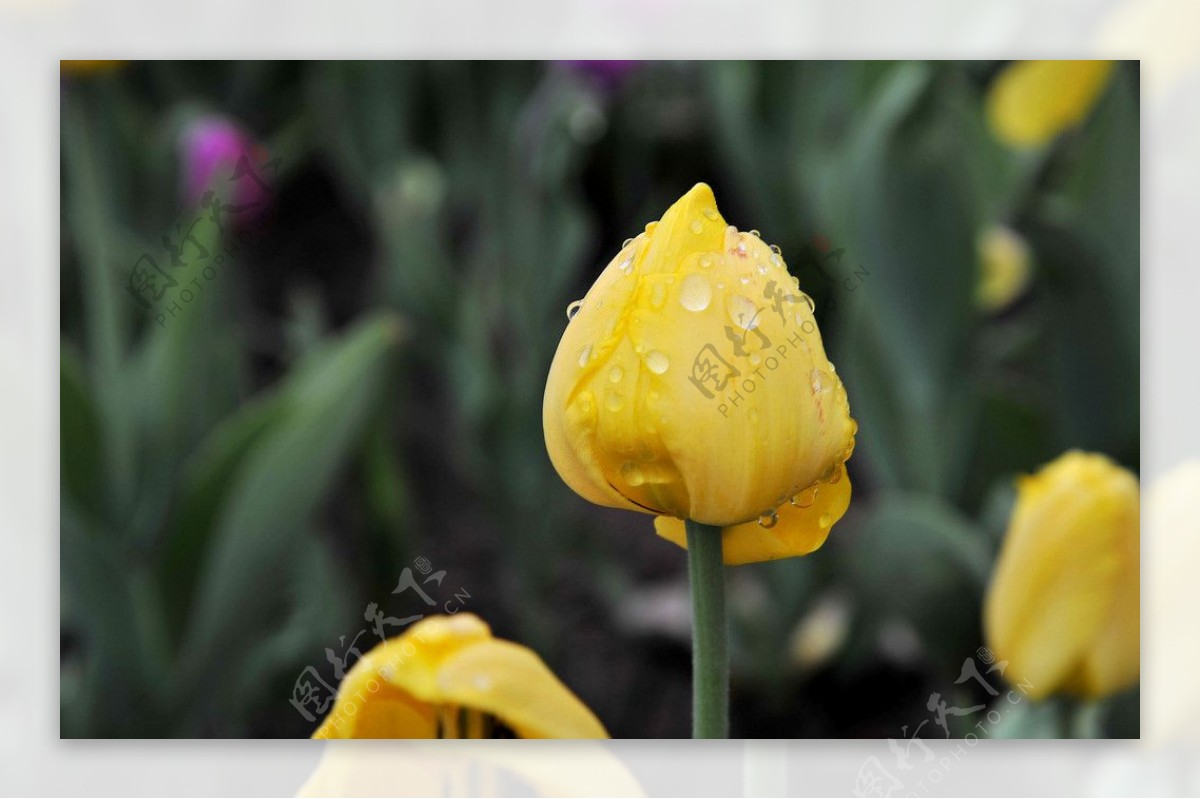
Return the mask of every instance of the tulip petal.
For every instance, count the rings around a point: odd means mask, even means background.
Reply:
[[[1111,677],[1127,676],[1131,656],[1136,663],[1137,639],[1127,640],[1132,626],[1127,611],[1137,615],[1137,591],[1121,587],[1131,579],[1136,586],[1136,564],[1131,564],[1131,547],[1137,547],[1137,480],[1102,456],[1071,452],[1019,483],[1019,496],[985,603],[984,622],[989,644],[1000,660],[1009,662],[1004,676],[1037,699],[1063,688],[1088,691],[1096,685],[1112,686]]]
[[[462,613],[453,616],[431,617],[411,626],[405,633],[372,649],[354,665],[339,688],[337,703],[313,737],[320,738],[431,738],[437,736],[437,708],[466,709],[493,715],[523,737],[546,738],[608,738],[604,728],[587,707],[564,686],[537,655],[525,647],[492,637],[489,626],[472,614]]]
[[[1039,61],[1019,61],[1008,67],[996,80],[987,99],[987,111],[992,129],[1000,139],[1015,147],[1032,147],[1042,145],[1067,128],[1077,124],[1087,115],[1107,83],[1114,66],[1112,61],[1094,61],[1043,60]]]
[[[820,483],[807,508],[786,502],[777,509],[777,522],[769,529],[756,521],[725,527],[722,535],[723,559],[726,565],[739,565],[806,555],[815,551],[823,545],[832,527],[844,514],[848,508],[851,494],[851,485],[848,477],[843,477],[835,483]],[[658,535],[686,549],[686,528],[683,520],[667,516],[658,516],[655,521],[655,528]]]

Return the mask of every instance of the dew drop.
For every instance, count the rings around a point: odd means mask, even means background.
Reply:
[[[749,284],[751,280],[749,276],[742,276],[739,278],[739,282],[744,285]]]
[[[645,363],[648,369],[652,372],[660,375],[665,373],[669,367],[669,359],[665,354],[657,350],[652,350],[645,355]]]
[[[609,380],[613,383],[619,383],[623,376],[623,371],[620,366],[613,366],[609,373]]]
[[[769,509],[761,514],[757,523],[763,528],[768,529],[775,527],[778,522],[778,515],[775,509]]]
[[[755,237],[761,238],[761,233],[757,230],[753,230],[753,229],[749,231],[749,234]]]
[[[703,230],[703,224],[700,220],[696,219],[691,222],[689,226],[692,232],[696,234],[700,234]]]
[[[653,221],[646,224],[644,230],[647,235],[652,234],[658,225],[658,221]]]
[[[589,344],[583,347],[579,353],[578,362],[581,367],[586,366],[591,356],[592,350],[592,346]]]
[[[780,246],[773,243],[770,247],[771,251],[777,256],[781,255],[782,253]]]
[[[710,304],[712,296],[712,288],[707,279],[697,274],[692,274],[684,279],[680,288],[679,301],[682,306],[689,311],[698,312],[705,310]]]
[[[626,249],[634,242],[634,238],[627,238],[622,245],[622,249]]]
[[[768,272],[768,268],[765,264],[759,263],[757,266],[757,272],[761,275],[766,275]]]
[[[793,506],[801,508],[807,508],[812,506],[818,494],[818,486],[814,485],[802,491],[801,491],[791,498],[790,502]]]
[[[631,271],[633,262],[633,254],[631,253],[618,263],[619,270],[623,273],[628,273]]]
[[[704,216],[710,220],[715,220],[719,217],[716,209],[712,208],[707,208],[703,210]]]
[[[712,257],[708,255],[700,256],[699,263],[702,268],[708,268],[712,266]]]
[[[728,317],[741,329],[748,331],[757,328],[759,321],[758,316],[759,310],[751,300],[740,295],[730,295],[727,304]]]
[[[583,304],[583,300],[576,300],[569,304],[566,309],[566,313],[568,320],[572,320],[581,308]]]
[[[828,514],[822,514],[818,521],[819,526],[822,530],[830,527],[832,523],[832,517]]]
[[[605,406],[609,411],[616,412],[621,410],[624,405],[624,400],[621,394],[614,391],[609,391],[606,397]]]
[[[645,483],[645,475],[639,466],[636,463],[630,462],[623,464],[620,470],[622,478],[628,486],[637,487]]]
[[[811,373],[811,387],[814,394],[830,390],[828,383],[821,369],[813,369]]]
[[[802,294],[802,298],[808,308],[810,313],[815,313],[815,304],[814,300],[810,296],[806,294]]]
[[[488,691],[492,686],[492,681],[488,676],[480,674],[481,675],[476,675],[473,681],[476,690],[483,691]]]
[[[781,260],[779,254],[772,254],[769,260],[772,265],[778,267],[781,265]]]
[[[653,287],[650,298],[650,304],[655,309],[660,309],[664,304],[666,292],[666,288],[663,284],[658,284]]]
[[[761,362],[761,358],[757,352],[750,354],[749,360],[752,365],[757,365]]]

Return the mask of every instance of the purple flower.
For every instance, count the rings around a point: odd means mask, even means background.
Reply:
[[[220,194],[222,190],[231,191],[233,196],[222,198],[238,205],[252,204],[265,199],[263,190],[252,180],[238,180],[234,186],[226,186],[234,175],[240,157],[245,156],[255,165],[259,149],[252,139],[230,120],[217,116],[200,117],[188,125],[181,136],[182,181],[185,201],[197,204],[209,188]]]
[[[578,73],[586,75],[606,88],[613,88],[623,81],[629,74],[641,67],[644,62],[637,60],[566,60],[559,63]]]

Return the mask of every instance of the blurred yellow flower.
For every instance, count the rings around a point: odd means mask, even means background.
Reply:
[[[487,624],[470,613],[432,617],[414,624],[402,635],[378,645],[356,662],[340,685],[335,705],[312,737],[317,738],[476,738],[489,737],[494,723],[502,724],[522,738],[608,738],[606,731],[591,711],[554,676],[538,655],[520,645],[493,637]]]
[[[843,466],[853,449],[856,429],[844,388],[825,354],[810,300],[789,273],[777,248],[768,247],[755,232],[741,233],[720,217],[711,188],[701,182],[618,252],[581,302],[573,304],[548,377],[542,414],[548,451],[556,470],[573,490],[596,504],[660,515],[655,525],[659,535],[685,546],[684,518],[723,528],[724,562],[737,564],[806,554],[818,548],[848,506],[851,488]]]
[[[81,75],[109,71],[126,64],[125,60],[60,60],[60,75]]]
[[[976,303],[986,312],[997,312],[1007,307],[1020,296],[1028,285],[1031,273],[1031,259],[1028,246],[1021,236],[1006,226],[992,224],[980,234],[977,243],[980,267],[980,276],[976,291]]]
[[[987,112],[991,127],[998,138],[1013,147],[1035,147],[1045,143],[1066,129],[1080,123],[1087,115],[1104,89],[1113,70],[1114,61],[1080,60],[1015,61],[997,77],[987,97]]]
[[[1037,700],[1060,690],[1088,698],[1102,697],[1132,686],[1139,678],[1139,485],[1134,475],[1101,455],[1070,451],[1018,483],[1018,498],[985,601],[984,626],[989,645],[999,659],[1008,662],[1005,677]]]

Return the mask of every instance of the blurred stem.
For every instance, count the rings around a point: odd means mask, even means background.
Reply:
[[[725,583],[721,528],[687,520],[686,525],[693,618],[693,738],[728,738],[728,698],[729,668],[725,603]]]

